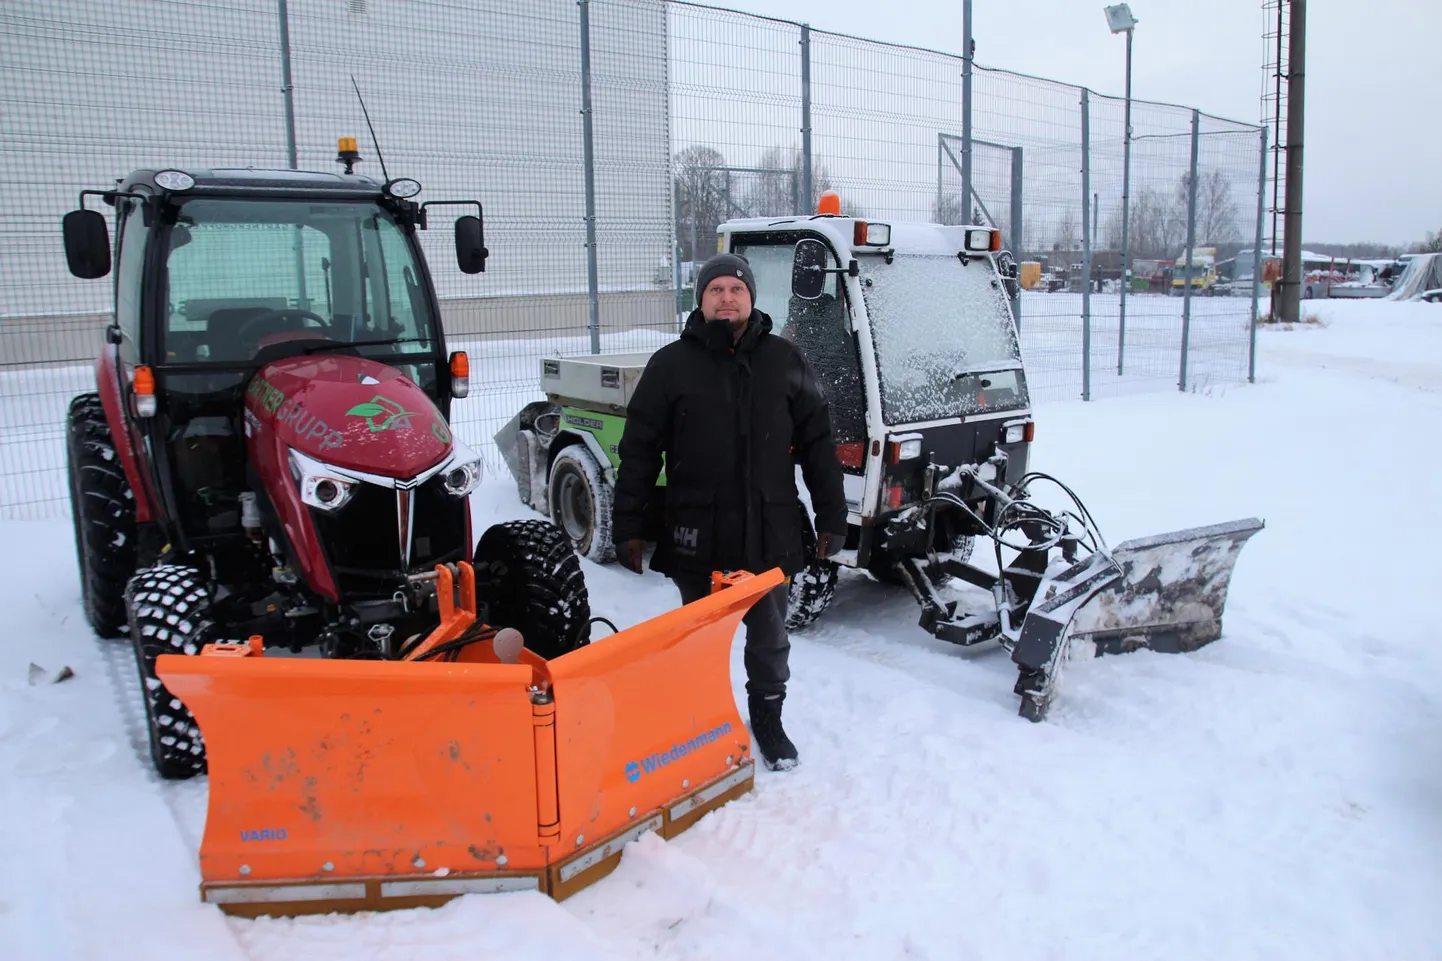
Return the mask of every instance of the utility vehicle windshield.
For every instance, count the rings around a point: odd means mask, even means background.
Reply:
[[[175,362],[247,362],[266,344],[294,337],[317,337],[345,344],[375,344],[363,353],[381,358],[391,354],[416,354],[434,351],[435,322],[423,293],[411,243],[386,210],[372,203],[195,198],[185,202],[169,235],[165,274],[167,305],[163,338],[167,358]]]
[[[893,426],[984,412],[1022,408],[1029,404],[1016,333],[1003,285],[986,257],[973,258],[965,266],[955,254],[897,254],[890,265],[878,256],[860,258],[860,283],[869,318],[879,377],[883,419]]]

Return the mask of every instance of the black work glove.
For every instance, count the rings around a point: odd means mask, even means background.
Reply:
[[[645,543],[642,539],[634,538],[617,544],[617,558],[623,567],[637,574],[642,574],[644,570],[644,549]]]
[[[832,557],[843,548],[847,536],[824,532],[820,532],[817,537],[817,557],[824,559]]]

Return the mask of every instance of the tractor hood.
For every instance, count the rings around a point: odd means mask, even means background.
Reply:
[[[444,418],[425,392],[395,369],[377,362],[351,356],[320,355],[282,359],[263,367],[250,382],[244,399],[248,432],[274,429],[283,443],[319,461],[342,468],[401,479],[412,478],[440,462],[452,450],[451,435]]]

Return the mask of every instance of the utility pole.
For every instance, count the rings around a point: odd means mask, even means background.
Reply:
[[[1305,0],[1290,0],[1290,21],[1287,92],[1287,136],[1283,260],[1278,303],[1279,321],[1296,322],[1300,320],[1300,297],[1303,281],[1301,259],[1302,235],[1305,39]]]

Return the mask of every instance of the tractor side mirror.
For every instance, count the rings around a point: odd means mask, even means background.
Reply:
[[[81,208],[70,212],[64,216],[62,225],[65,251],[69,269],[74,276],[83,279],[97,279],[107,275],[111,268],[111,250],[106,219],[100,212]]]
[[[466,215],[457,218],[455,222],[455,239],[458,267],[463,273],[472,274],[483,272],[488,252],[484,244],[483,225],[480,216]]]
[[[796,243],[793,258],[792,281],[792,294],[802,300],[816,300],[823,294],[826,282],[826,268],[829,257],[828,248],[822,241],[812,238],[805,238]]]

